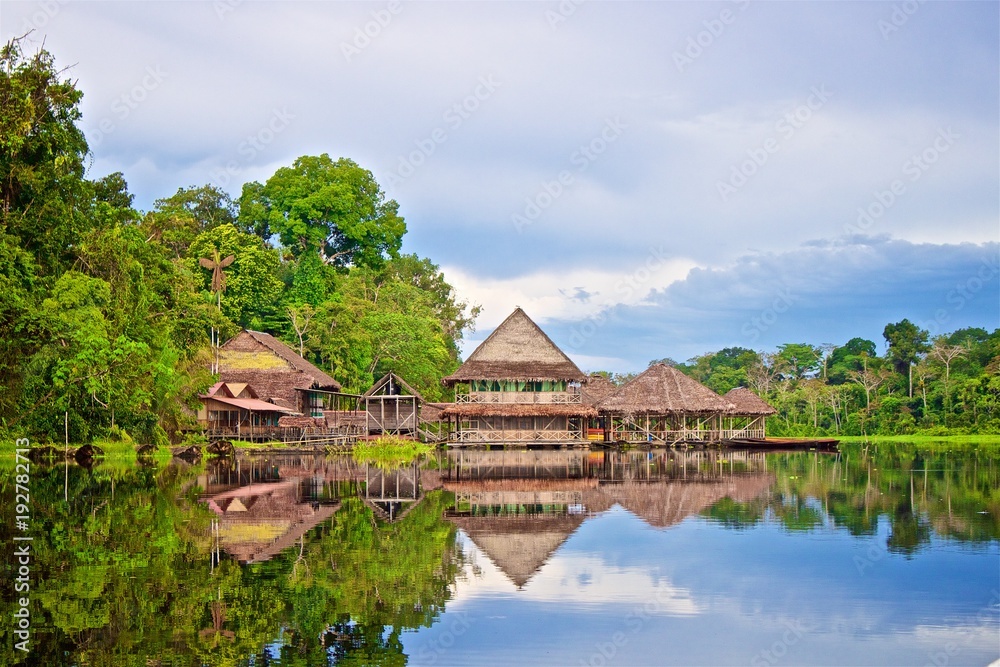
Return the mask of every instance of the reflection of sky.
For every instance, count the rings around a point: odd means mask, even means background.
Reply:
[[[975,549],[937,539],[910,558],[884,551],[889,526],[882,521],[875,536],[855,538],[845,531],[826,527],[807,532],[789,532],[771,521],[739,532],[696,518],[667,529],[653,529],[626,510],[617,507],[584,523],[520,591],[466,538],[463,546],[480,570],[460,581],[444,616],[431,628],[402,637],[411,664],[572,665],[747,664],[934,664],[946,659],[948,665],[985,664],[1000,657],[1000,545],[994,543]]]

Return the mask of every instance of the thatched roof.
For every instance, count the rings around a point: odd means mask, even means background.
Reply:
[[[545,417],[560,416],[578,416],[592,418],[598,416],[598,412],[593,406],[581,404],[564,404],[534,403],[530,404],[510,403],[454,403],[442,410],[442,416],[465,416],[469,417],[476,416],[526,417],[537,416]]]
[[[442,382],[447,385],[475,380],[556,381],[575,381],[586,382],[587,377],[521,309],[517,308],[507,319],[502,322],[453,374],[444,378]]]
[[[542,567],[556,550],[578,529],[585,517],[581,515],[536,515],[503,518],[446,516],[448,520],[463,530],[474,543],[518,588],[522,588]]]
[[[581,399],[584,404],[596,406],[597,403],[616,391],[617,387],[612,381],[603,375],[594,373],[590,375],[587,383],[581,387]]]
[[[244,330],[220,347],[220,375],[226,376],[227,371],[266,371],[295,370],[313,380],[311,387],[335,391],[339,391],[341,387],[340,383],[301,357],[287,345],[269,334],[250,330]],[[284,364],[278,363],[261,355],[260,345],[275,356]],[[249,379],[250,385],[255,384]]]
[[[371,386],[362,396],[369,397],[376,395],[389,395],[412,396],[416,397],[422,403],[424,398],[410,385],[392,371],[390,371]],[[400,387],[407,393],[399,392]]]
[[[735,415],[756,416],[764,416],[778,414],[775,409],[747,388],[743,387],[739,387],[731,390],[725,394],[723,398],[729,401],[735,407],[730,413]]]
[[[674,368],[661,363],[652,366],[632,380],[598,403],[598,409],[603,412],[618,414],[706,414],[727,412],[732,409],[732,404],[708,388]]]

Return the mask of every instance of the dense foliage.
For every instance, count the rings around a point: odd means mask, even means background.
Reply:
[[[387,200],[371,173],[350,160],[304,155],[262,183],[246,183],[238,201],[211,185],[184,188],[155,202],[151,212],[136,211],[124,177],[118,173],[94,181],[86,176],[89,148],[79,125],[81,92],[58,71],[48,51],[27,57],[15,39],[0,51],[0,314],[0,430],[85,443],[118,427],[147,442],[165,442],[190,421],[197,394],[209,385],[210,334],[214,329],[224,340],[244,327],[274,334],[342,382],[346,391],[361,392],[385,372],[394,370],[431,400],[444,398],[439,379],[458,366],[458,342],[479,311],[458,300],[436,265],[429,260],[399,253],[406,227],[395,201]],[[213,290],[213,278],[225,287]]]
[[[769,433],[777,435],[823,435],[989,433],[1000,433],[1000,328],[990,333],[981,328],[966,328],[931,339],[928,332],[906,320],[885,326],[886,354],[878,356],[876,342],[856,337],[841,346],[817,347],[805,344],[781,345],[775,353],[761,353],[743,348],[729,348],[697,357],[675,367],[721,394],[739,385],[749,387],[778,410],[778,415],[769,419]]]

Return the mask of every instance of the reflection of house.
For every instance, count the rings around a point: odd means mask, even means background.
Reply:
[[[445,385],[456,386],[456,403],[443,411],[443,417],[454,420],[450,435],[452,442],[562,442],[583,440],[585,419],[597,416],[596,409],[581,402],[580,386],[588,378],[521,309],[517,308],[469,357],[453,374],[443,379]]]
[[[778,413],[775,409],[748,389],[743,387],[731,389],[724,397],[733,407],[726,419],[726,435],[727,439],[744,438],[762,439],[766,437],[766,417]]]
[[[661,528],[677,524],[690,516],[696,515],[727,497],[739,502],[747,502],[763,494],[773,485],[775,478],[773,474],[758,474],[754,475],[737,476],[714,482],[672,482],[628,483],[601,486],[600,490],[611,503],[617,503],[637,516],[651,526]]]
[[[420,408],[423,400],[419,393],[393,372],[389,372],[372,386],[363,396],[366,413],[366,425],[368,433],[415,434],[419,424]]]
[[[722,417],[734,408],[728,401],[700,383],[672,367],[661,363],[654,365],[598,403],[598,409],[608,419],[607,440],[667,444],[686,441],[717,442],[722,439]]]
[[[339,509],[339,504],[327,505],[302,501],[299,492],[301,480],[294,478],[278,482],[254,484],[222,492],[205,499],[208,507],[220,517],[212,530],[219,547],[229,553],[242,563],[254,563],[270,559],[302,538],[308,530],[332,516]]]
[[[210,388],[205,395],[200,396],[201,404],[197,418],[199,423],[211,433],[234,433],[238,435],[244,432],[251,434],[255,431],[267,430],[277,426],[282,415],[289,414],[292,410],[259,399],[254,389],[245,383],[227,382],[218,382]]]
[[[269,334],[245,330],[219,348],[219,376],[222,381],[246,383],[253,387],[260,398],[295,412],[314,417],[323,417],[324,396],[341,390],[340,383],[301,357],[289,347]]]

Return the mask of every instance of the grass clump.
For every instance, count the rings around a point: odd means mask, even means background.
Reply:
[[[432,445],[392,436],[384,436],[374,440],[356,442],[352,450],[352,456],[360,463],[373,463],[382,468],[397,468],[412,462],[421,456],[434,451],[435,447]]]

